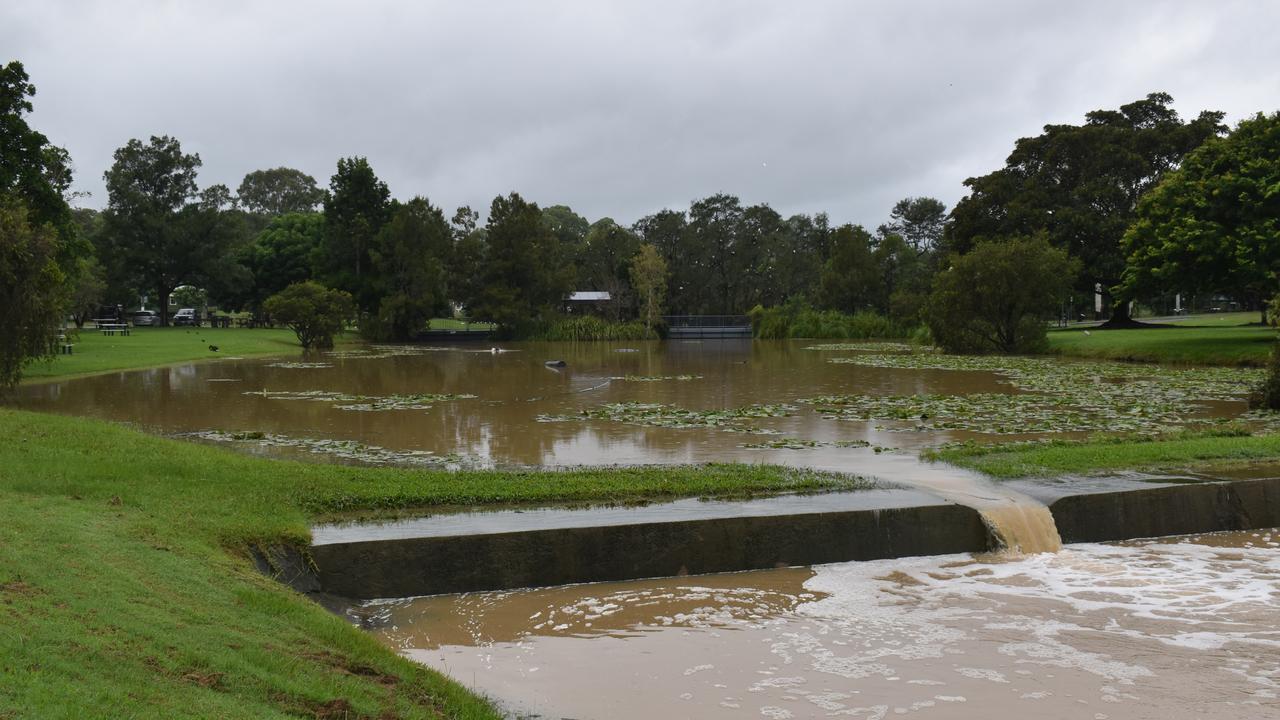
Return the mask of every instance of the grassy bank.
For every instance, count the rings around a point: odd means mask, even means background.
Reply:
[[[530,500],[631,499],[848,487],[851,479],[783,469],[745,466],[520,473],[477,472],[452,474],[295,463],[240,456],[217,448],[161,439],[100,421],[0,410],[0,607],[0,718],[173,717],[488,718],[496,715],[488,705],[441,676],[395,655],[355,628],[254,570],[247,554],[252,543],[304,542],[311,521],[335,513],[371,512],[443,504]]]
[[[1180,320],[1161,328],[1116,330],[1080,329],[1056,330],[1048,333],[1052,351],[1063,355],[1096,359],[1184,364],[1245,366],[1263,366],[1278,334],[1274,328],[1253,324],[1258,318],[1257,313],[1236,313],[1231,315]]]
[[[140,368],[211,359],[301,353],[295,333],[287,329],[261,329],[231,328],[221,329],[176,327],[172,328],[136,328],[127,336],[104,336],[97,330],[86,328],[73,338],[74,354],[60,355],[50,362],[37,362],[28,366],[24,373],[25,382]],[[338,340],[339,344],[357,340],[355,334],[347,334]]]
[[[950,447],[930,452],[928,458],[976,470],[997,478],[1045,477],[1127,470],[1151,470],[1188,471],[1226,465],[1262,462],[1280,462],[1280,435],[1238,436],[1211,435],[1183,437],[1164,440],[1138,441],[1120,438],[1081,442],[1063,441],[1015,445],[970,445]]]

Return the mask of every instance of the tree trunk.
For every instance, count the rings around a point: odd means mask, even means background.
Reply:
[[[158,298],[160,309],[161,327],[169,327],[169,299],[172,289],[158,288]]]
[[[1130,313],[1130,303],[1128,299],[1117,298],[1113,296],[1111,314],[1109,319],[1097,329],[1127,329],[1153,327],[1153,325],[1134,320]]]

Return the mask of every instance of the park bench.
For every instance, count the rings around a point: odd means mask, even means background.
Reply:
[[[130,335],[130,327],[125,323],[97,323],[97,328],[101,334],[107,336],[122,335],[126,336]]]
[[[53,344],[55,349],[58,354],[69,355],[73,353],[73,344],[68,341],[67,337],[65,333],[59,335],[56,342]]]

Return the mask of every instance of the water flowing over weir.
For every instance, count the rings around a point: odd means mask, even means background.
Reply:
[[[979,474],[940,464],[924,463],[910,455],[898,455],[881,459],[877,464],[874,475],[879,480],[933,493],[943,499],[972,508],[979,512],[994,541],[991,550],[1028,554],[1060,551],[1062,542],[1052,514],[1047,506],[1038,500],[1012,488],[992,482]],[[850,472],[850,467],[807,465],[815,469]]]

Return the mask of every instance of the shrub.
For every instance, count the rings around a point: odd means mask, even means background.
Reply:
[[[766,339],[804,338],[809,339],[878,339],[907,337],[911,330],[875,312],[864,311],[848,314],[833,310],[821,311],[795,303],[768,308],[758,306],[748,313],[752,321],[754,334],[757,338]]]
[[[1280,410],[1280,341],[1273,348],[1267,366],[1267,374],[1260,386],[1256,388],[1249,398],[1250,408],[1261,409]]]
[[[927,310],[928,326],[938,345],[950,353],[1024,353],[1041,352],[1047,348],[1047,318],[1053,315],[1059,301],[1069,290],[1078,265],[1062,250],[1052,247],[1044,236],[983,241],[967,254],[953,258],[951,268],[937,274]]]
[[[522,334],[526,339],[550,341],[596,341],[641,340],[657,338],[656,334],[639,321],[625,322],[611,322],[595,316],[588,315],[554,320],[526,329]]]
[[[307,281],[293,284],[267,299],[264,304],[265,312],[294,331],[304,349],[329,349],[333,347],[333,336],[342,330],[354,314],[354,303],[351,295],[343,291],[328,288],[314,281]]]

